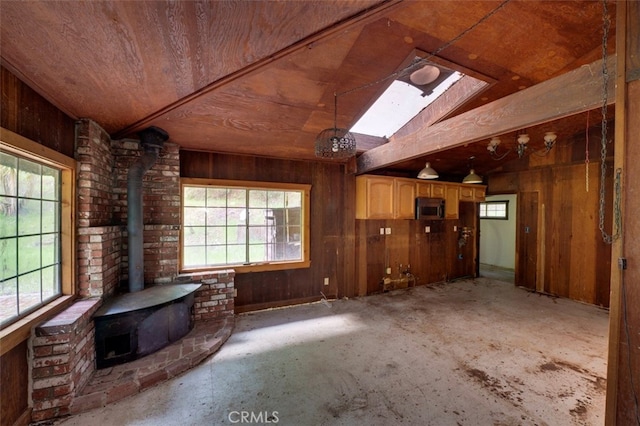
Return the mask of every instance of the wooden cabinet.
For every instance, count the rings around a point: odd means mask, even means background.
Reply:
[[[431,189],[432,185],[433,184],[421,181],[416,183],[416,196],[419,197],[432,197],[431,193]]]
[[[445,199],[446,197],[446,185],[443,183],[431,183],[431,197],[434,198],[441,198]]]
[[[415,179],[368,175],[356,176],[356,219],[413,219],[415,215],[415,197],[422,197],[441,198],[445,200],[445,219],[459,219],[459,202],[477,202],[484,201],[486,187],[482,186],[449,182],[426,182]]]
[[[415,215],[416,182],[412,179],[394,178],[382,176],[375,176],[365,175],[356,178],[356,219],[413,219]]]
[[[356,219],[384,219],[393,218],[395,206],[394,201],[394,180],[383,176],[360,176],[356,178]]]
[[[456,184],[451,185],[445,185],[445,219],[459,219],[459,201],[460,187]]]
[[[460,185],[460,193],[459,200],[461,201],[478,202],[485,201],[485,192],[486,190],[484,186],[468,185]]]
[[[415,218],[415,208],[416,188],[416,184],[415,180],[409,179],[402,179],[398,178],[394,180],[394,200],[395,206],[393,219],[411,219]]]

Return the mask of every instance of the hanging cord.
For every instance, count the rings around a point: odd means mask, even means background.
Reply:
[[[620,189],[622,172],[620,168],[616,169],[615,184],[614,219],[615,232],[612,234],[608,234],[605,229],[605,210],[606,188],[606,178],[607,134],[607,109],[609,76],[607,62],[607,52],[608,36],[610,25],[610,19],[607,4],[607,0],[603,0],[603,12],[602,65],[602,75],[603,79],[602,94],[602,103],[601,112],[602,116],[601,137],[601,170],[599,208],[599,229],[602,235],[603,241],[607,244],[611,244],[620,237],[621,223],[621,193]]]
[[[410,69],[411,69],[418,65],[427,64],[431,58],[437,55],[450,46],[458,41],[467,34],[472,31],[478,26],[484,22],[504,7],[504,6],[512,0],[504,0],[501,4],[487,14],[474,24],[440,47],[426,56],[426,57],[414,60],[412,63],[403,69],[395,72],[378,80],[341,92],[335,94],[336,97],[348,94],[371,87],[390,79],[402,76]]]
[[[586,127],[585,146],[585,180],[586,192],[589,192],[589,161],[590,163],[589,155],[589,115],[590,111],[587,111]]]

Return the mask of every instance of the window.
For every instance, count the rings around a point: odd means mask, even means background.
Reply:
[[[508,201],[499,201],[481,202],[479,208],[480,219],[497,219],[508,220]]]
[[[73,293],[73,268],[71,236],[73,232],[72,216],[73,160],[3,129],[0,145],[0,327],[4,328],[64,295]]]
[[[182,269],[197,269],[227,267],[253,269],[277,269],[308,266],[308,205],[310,186],[304,185],[225,181],[208,181],[185,179],[182,186],[182,246],[181,261]]]

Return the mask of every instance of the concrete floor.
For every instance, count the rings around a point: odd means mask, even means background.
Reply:
[[[608,312],[590,305],[533,294],[496,279],[480,278],[430,286],[419,287],[373,296],[252,313],[238,316],[234,333],[217,354],[181,376],[125,400],[61,421],[62,425],[210,425],[251,423],[293,425],[594,425],[603,424],[604,413]]]

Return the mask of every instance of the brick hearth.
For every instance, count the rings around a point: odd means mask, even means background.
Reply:
[[[87,384],[71,403],[70,412],[72,414],[104,406],[144,390],[178,375],[193,367],[218,350],[231,334],[234,323],[234,317],[228,317],[222,320],[197,322],[193,330],[182,339],[150,355],[132,362],[96,371]]]

